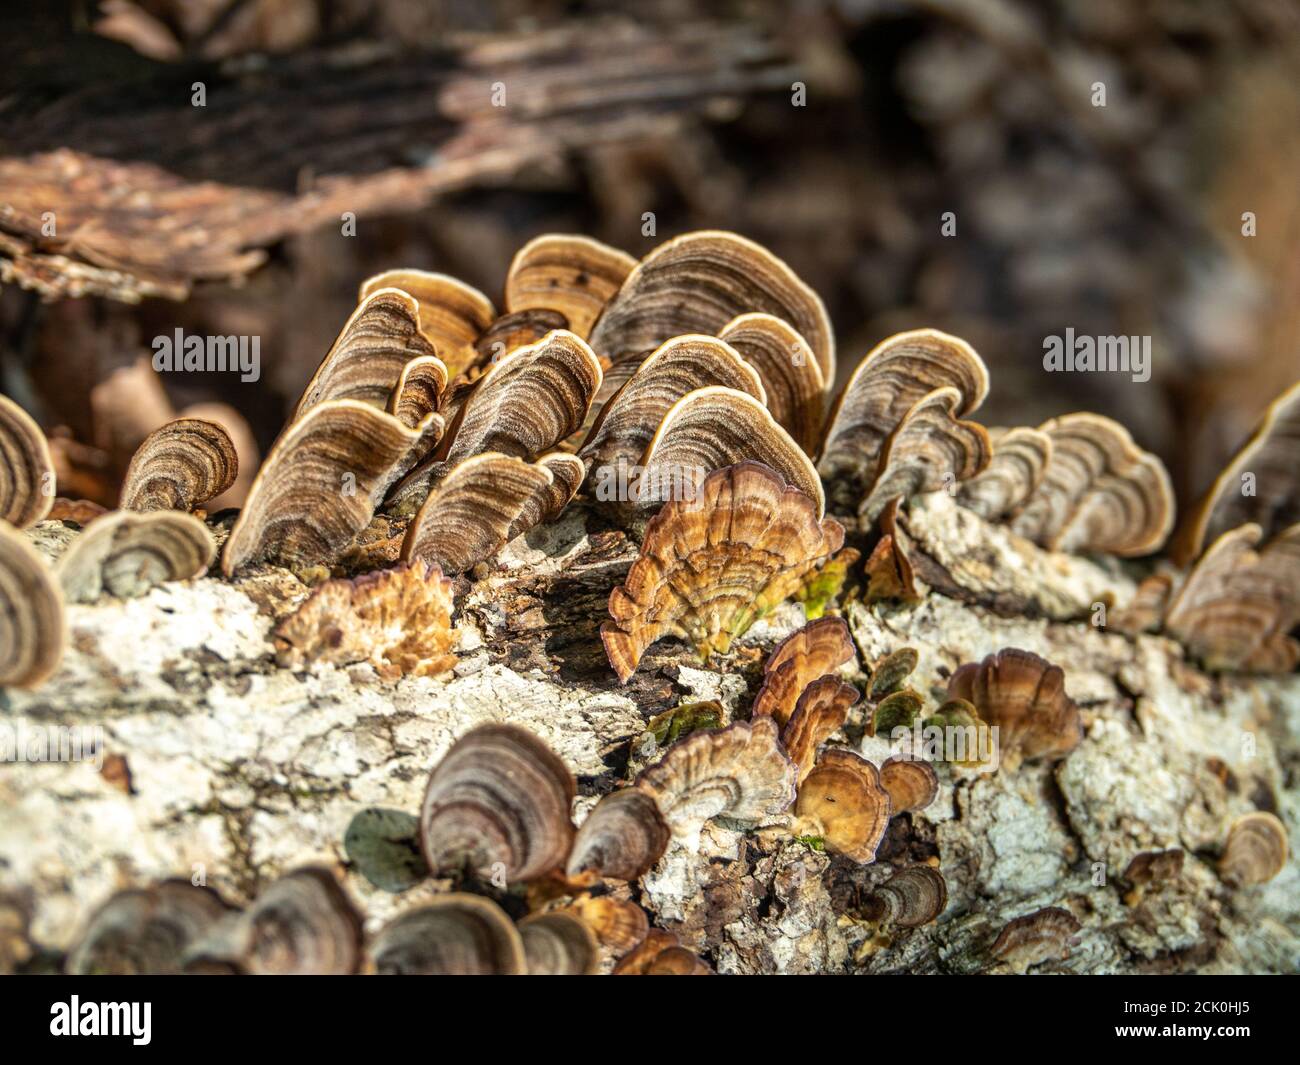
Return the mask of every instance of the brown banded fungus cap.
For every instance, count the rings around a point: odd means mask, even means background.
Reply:
[[[68,643],[63,596],[59,585],[43,558],[21,533],[0,522],[0,687],[32,688],[38,686],[58,668]]]
[[[929,806],[937,798],[939,784],[937,774],[932,764],[927,761],[892,757],[884,762],[880,768],[881,783],[890,794],[892,815],[897,815],[905,812],[921,810]]]
[[[197,418],[181,418],[168,423],[149,435],[135,452],[127,469],[120,499],[121,509],[139,511],[169,510],[190,511],[225,492],[237,479],[239,467],[235,446],[223,427],[214,422]]]
[[[704,961],[681,945],[678,937],[673,933],[658,929],[650,929],[638,946],[619,961],[612,971],[612,975],[712,975],[712,970]]]
[[[999,521],[1030,497],[1041,481],[1052,454],[1051,436],[1035,428],[1019,427],[1010,429],[988,429],[992,452],[988,466],[981,472],[963,483],[958,491],[958,499],[962,505],[989,521]]]
[[[420,813],[421,841],[426,860],[434,873],[446,875],[469,871],[486,880],[498,872],[511,882],[531,880],[564,866],[575,834],[568,814],[577,789],[572,775],[562,761],[538,738],[521,727],[495,724],[477,727],[459,739],[431,773]]]
[[[401,556],[408,560],[422,559],[439,565],[445,572],[456,574],[494,556],[506,543],[544,521],[552,520],[571,500],[581,482],[583,466],[576,456],[552,455],[535,464],[517,458],[488,451],[457,463],[432,491],[406,529]]]
[[[554,447],[582,425],[602,376],[599,362],[584,341],[568,331],[553,331],[534,344],[517,349],[491,364],[465,397],[441,445],[394,486],[385,507],[390,513],[409,514],[425,501],[431,487],[466,459],[489,452],[526,460]]]
[[[626,954],[644,940],[649,930],[648,918],[644,910],[633,902],[618,899],[610,895],[592,896],[584,894],[575,899],[565,910],[574,914],[588,924],[602,946],[616,955]]]
[[[1162,850],[1141,852],[1133,856],[1127,864],[1123,874],[1123,879],[1134,885],[1143,886],[1176,879],[1181,875],[1185,862],[1185,852],[1180,847]]]
[[[1300,524],[1289,527],[1258,551],[1261,527],[1250,523],[1223,534],[1206,551],[1171,600],[1163,627],[1211,670],[1242,670],[1260,672],[1291,672],[1300,662],[1300,644],[1290,633],[1300,621]]]
[[[862,359],[839,396],[823,440],[818,468],[826,480],[843,482],[846,490],[864,493],[876,479],[881,453],[887,440],[913,406],[937,389],[954,387],[961,397],[952,410],[953,418],[964,418],[979,407],[988,391],[988,372],[978,354],[964,341],[936,330],[922,329],[897,334],[881,342]]]
[[[896,519],[901,499],[895,498],[885,505],[876,521],[882,536],[864,565],[869,580],[866,598],[868,603],[884,599],[897,599],[907,602],[919,602],[922,596],[915,580],[915,573],[908,552],[908,540]]]
[[[436,565],[417,560],[409,564],[348,579],[335,579],[324,582],[290,615],[280,622],[273,635],[280,665],[300,670],[315,662],[337,664],[370,661],[383,677],[436,675],[452,668],[456,662],[451,617],[453,602],[451,583]]]
[[[905,929],[918,927],[934,922],[947,906],[947,889],[945,880],[939,871],[928,866],[919,865],[904,869],[876,888],[868,900],[867,915],[881,925]]]
[[[764,681],[753,703],[752,717],[773,716],[783,728],[793,713],[800,697],[809,684],[821,677],[832,674],[856,658],[856,650],[846,622],[841,617],[825,617],[809,623],[787,637],[773,650],[764,667]]]
[[[363,302],[379,291],[390,288],[399,289],[417,301],[419,330],[433,344],[436,354],[446,366],[449,380],[454,380],[477,361],[476,341],[498,316],[492,302],[478,290],[448,275],[413,269],[394,269],[379,274],[362,283],[358,299]]]
[[[1048,907],[1012,920],[1002,929],[990,948],[991,955],[1022,973],[1034,965],[1067,957],[1071,947],[1077,943],[1076,937],[1081,927],[1079,921],[1067,910],[1057,907]]]
[[[1219,876],[1231,886],[1240,888],[1266,883],[1278,875],[1286,865],[1289,852],[1287,831],[1283,823],[1273,814],[1263,811],[1254,811],[1236,819],[1230,828],[1218,866]]]
[[[598,943],[592,929],[579,917],[559,910],[531,915],[521,921],[518,927],[526,958],[527,970],[530,975],[558,976],[567,975],[595,975],[599,969],[600,955]]]
[[[954,417],[963,398],[956,388],[946,387],[929,393],[908,409],[882,448],[874,481],[858,507],[859,515],[873,522],[889,502],[955,485],[976,475],[987,466],[991,452],[988,435],[983,426]]]
[[[183,972],[185,953],[231,912],[214,891],[179,880],[169,880],[141,889],[124,890],[114,895],[93,914],[81,936],[68,955],[65,968],[71,975],[176,975]]]
[[[842,855],[859,864],[869,864],[875,860],[876,851],[888,826],[891,813],[889,794],[882,785],[877,767],[844,747],[827,749],[799,787],[795,808],[803,832],[820,837],[827,851]]]
[[[782,732],[782,742],[797,768],[797,779],[801,784],[812,770],[819,751],[824,743],[844,725],[850,708],[860,699],[860,693],[857,688],[828,675],[811,682],[799,697],[794,710]]]
[[[717,338],[700,335],[672,337],[647,357],[602,408],[579,452],[591,468],[619,462],[637,463],[668,412],[681,398],[705,386],[720,385],[747,393],[761,403],[767,400],[759,375],[735,350]]]
[[[1274,535],[1289,526],[1300,522],[1300,381],[1272,402],[1257,429],[1216,479],[1209,491],[1193,510],[1176,537],[1174,557],[1183,566],[1195,559],[1204,546],[1234,528],[1247,523],[1259,525],[1264,535]],[[1251,479],[1252,492],[1246,492],[1246,477]]]
[[[729,344],[758,371],[766,393],[768,406],[775,418],[807,453],[812,454],[820,441],[825,393],[832,383],[824,379],[822,369],[807,341],[787,322],[770,314],[748,313],[736,317],[719,332],[719,338]]]
[[[976,663],[961,665],[950,678],[947,691],[949,699],[966,701],[974,707],[984,723],[998,728],[1002,760],[1012,765],[1018,760],[1043,758],[1054,761],[1067,755],[1082,741],[1083,729],[1078,707],[1065,691],[1063,670],[1037,655],[1017,648],[1006,648]]]
[[[602,797],[593,808],[577,832],[565,871],[567,879],[574,882],[604,878],[633,881],[650,869],[662,855],[668,844],[671,832],[655,800],[647,791],[635,788],[623,788]]]
[[[479,356],[479,366],[485,369],[514,350],[536,343],[549,333],[559,330],[568,330],[568,320],[563,314],[555,311],[538,309],[520,311],[503,315],[497,318],[475,343]]]
[[[45,435],[30,416],[18,404],[0,394],[0,520],[20,528],[25,528],[44,518],[49,511],[56,493],[53,461]]]
[[[225,937],[226,958],[240,972],[250,975],[350,975],[358,971],[363,955],[362,917],[331,871],[321,867],[305,867],[291,871],[272,882],[236,920]]]
[[[1107,629],[1133,635],[1153,631],[1160,625],[1170,604],[1174,589],[1174,580],[1169,573],[1155,573],[1141,580],[1129,601],[1109,612],[1106,624]]]
[[[116,511],[92,520],[72,542],[54,569],[67,601],[77,603],[92,602],[105,594],[122,598],[141,596],[158,584],[201,576],[216,556],[215,543],[205,524],[194,516],[176,511]]]
[[[1052,451],[1039,485],[1009,519],[1010,530],[1050,550],[1104,552],[1131,558],[1159,550],[1169,535],[1174,519],[1174,498],[1167,470],[1157,457],[1138,448],[1125,428],[1109,418],[1084,412],[1053,419],[1039,427],[1052,441]]]
[[[442,435],[440,416],[431,413],[417,428],[409,427],[393,416],[357,400],[335,400],[317,404],[285,430],[265,460],[224,548],[222,572],[229,577],[246,564],[265,560],[293,568],[335,564],[370,521],[379,501],[422,452]]]
[[[347,321],[302,394],[293,417],[295,421],[317,404],[330,400],[351,399],[381,408],[386,406],[408,363],[419,359],[426,367],[441,368],[439,393],[449,379],[432,340],[421,332],[417,303],[410,295],[396,288],[380,288],[366,294]]]
[[[390,921],[375,935],[367,950],[370,966],[378,975],[524,975],[528,970],[521,934],[501,908],[489,899],[471,894],[451,893],[434,897],[429,903],[402,914]]]
[[[766,466],[744,461],[709,475],[696,498],[670,502],[648,523],[640,552],[622,586],[613,589],[608,605],[612,620],[600,628],[609,662],[624,684],[632,676],[646,648],[662,637],[672,635],[688,640],[703,659],[713,652],[726,653],[734,639],[796,590],[804,576],[843,545],[843,528],[831,519],[820,520],[815,502]]]
[[[785,321],[807,340],[826,382],[835,380],[834,336],[822,301],[785,263],[759,245],[736,234],[719,231],[698,231],[677,237],[658,246],[635,266],[603,311],[591,333],[592,347],[616,363],[653,349],[671,337],[691,333],[716,334],[737,316],[751,312],[765,312]]]
[[[782,749],[776,724],[770,717],[750,722],[737,722],[721,730],[697,732],[669,748],[664,756],[639,774],[635,786],[653,798],[675,838],[693,839],[708,820],[718,816],[750,826],[766,822],[787,810],[795,795],[795,768]]]
[[[442,405],[446,383],[446,369],[436,357],[421,357],[412,360],[404,365],[387,401],[386,409],[406,426],[413,428],[424,422],[430,414],[436,413]]]
[[[547,233],[530,241],[515,254],[508,271],[505,286],[505,307],[511,313],[532,310],[553,310],[562,314],[575,334],[587,338],[606,304],[617,292],[636,265],[636,260],[626,253],[585,236]]]
[[[649,487],[639,493],[638,502],[649,507],[663,502],[664,488],[687,480],[698,485],[698,477],[746,459],[764,464],[815,502],[818,521],[825,515],[825,497],[821,480],[808,455],[787,435],[760,401],[743,392],[722,386],[708,386],[689,393],[668,410],[641,458],[643,482]]]

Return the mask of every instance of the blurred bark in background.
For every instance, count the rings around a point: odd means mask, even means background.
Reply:
[[[1080,407],[1116,416],[1169,464],[1184,502],[1201,489],[1271,398],[1300,375],[1300,10],[1289,0],[1052,0],[861,0],[711,4],[705,26],[697,4],[660,0],[628,4],[436,0],[70,0],[42,5],[0,34],[0,271],[0,385],[75,444],[105,448],[90,389],[141,356],[158,333],[247,334],[262,337],[263,381],[256,387],[194,374],[163,382],[172,409],[214,399],[240,409],[264,446],[353,305],[360,279],[397,264],[449,271],[496,297],[512,251],[539,231],[583,231],[639,255],[675,233],[702,227],[735,229],[772,247],[824,296],[836,325],[844,374],[875,341],[900,328],[931,324],[966,336],[989,362],[994,386],[982,414],[990,424],[1028,424]],[[1043,373],[1043,338],[1070,329],[1089,335],[1152,335],[1152,380]],[[520,90],[497,115],[486,101],[495,74]],[[62,211],[57,238],[40,233],[41,207],[48,200]],[[208,108],[190,107],[192,82],[208,85]],[[339,214],[358,213],[356,237],[340,234]],[[1242,235],[1243,212],[1255,214],[1257,236]],[[943,213],[954,212],[956,235],[942,235]],[[793,83],[806,84],[806,105],[793,104]],[[642,235],[646,211],[656,218],[655,236]]]

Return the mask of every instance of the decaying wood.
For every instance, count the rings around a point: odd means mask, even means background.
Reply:
[[[726,114],[728,100],[791,82],[792,73],[773,45],[752,29],[695,23],[658,31],[610,21],[515,37],[499,36],[467,41],[448,51],[413,54],[371,44],[312,51],[264,64],[250,61],[178,66],[129,57],[134,76],[95,77],[100,65],[89,63],[87,76],[43,93],[30,88],[0,100],[0,279],[50,296],[100,295],[133,302],[152,295],[182,300],[196,280],[239,280],[264,261],[266,248],[288,235],[339,222],[341,215],[407,212],[450,190],[505,179],[526,165],[587,146],[663,135],[693,116]],[[97,40],[84,45],[119,59],[124,46]],[[193,106],[194,83],[203,83],[206,103]]]
[[[1069,956],[1036,965],[1035,972],[1293,971],[1300,946],[1300,861],[1267,885],[1233,892],[1218,880],[1213,866],[1230,820],[1249,809],[1273,809],[1293,825],[1300,810],[1300,677],[1207,676],[1166,637],[1115,634],[1093,624],[1093,605],[1104,592],[1122,602],[1135,586],[1128,570],[1046,553],[982,522],[939,493],[914,500],[902,518],[927,596],[918,606],[851,600],[843,607],[864,663],[907,645],[920,653],[913,686],[931,698],[955,667],[1008,645],[1026,648],[1062,666],[1085,720],[1086,737],[1065,762],[981,776],[943,768],[936,804],[895,820],[873,866],[860,867],[809,848],[780,827],[742,834],[711,823],[695,851],[676,844],[633,892],[652,917],[725,972],[1002,972],[988,949],[1007,921],[1050,905],[1068,910],[1083,926]],[[18,953],[37,958],[66,949],[91,908],[117,888],[164,876],[200,877],[236,902],[285,869],[313,860],[345,863],[347,889],[364,904],[370,929],[436,889],[427,879],[401,892],[376,886],[343,841],[356,815],[373,807],[414,813],[429,769],[457,737],[484,720],[513,721],[534,730],[568,762],[579,779],[579,815],[648,758],[643,732],[648,717],[685,701],[717,699],[729,715],[747,715],[766,651],[802,620],[802,608],[788,604],[756,626],[726,659],[702,666],[671,641],[654,646],[627,687],[617,685],[596,634],[610,589],[627,572],[635,546],[582,505],[511,544],[497,561],[456,582],[461,658],[452,676],[384,681],[367,665],[294,673],[277,667],[268,634],[308,590],[286,571],[264,570],[232,584],[210,578],[156,589],[142,599],[71,607],[72,649],[54,680],[35,693],[5,692],[0,722],[13,731],[64,725],[103,728],[105,764],[0,764],[0,893],[29,924]],[[898,863],[937,863],[951,896],[939,923],[882,937],[860,919],[862,900]],[[1123,880],[1135,855],[1171,848],[1186,852],[1179,876],[1140,888]],[[73,534],[48,521],[31,534],[43,550],[55,554]],[[877,762],[887,753],[882,739],[861,739],[863,752]]]

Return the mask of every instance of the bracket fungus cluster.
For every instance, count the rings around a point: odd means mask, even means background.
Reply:
[[[601,634],[609,660],[623,683],[631,677],[647,647],[664,636],[674,635],[689,641],[703,660],[712,652],[726,653],[733,640],[792,593],[811,570],[843,546],[843,529],[835,520],[822,518],[818,503],[771,469],[757,462],[744,461],[709,474],[696,498],[668,502],[648,524],[639,554],[622,585],[611,592],[609,608],[612,621],[603,624]]]

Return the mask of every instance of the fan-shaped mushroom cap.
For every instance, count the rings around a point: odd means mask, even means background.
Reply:
[[[470,457],[455,465],[433,490],[407,528],[402,548],[402,558],[434,561],[447,573],[459,573],[495,555],[509,540],[554,517],[573,498],[585,470],[577,456],[552,455],[533,465],[511,456],[490,452]]]
[[[1300,662],[1300,643],[1288,634],[1300,623],[1300,523],[1285,530],[1260,550],[1255,550],[1261,537],[1260,526],[1249,524],[1223,534],[1206,550],[1170,603],[1163,627],[1213,670],[1240,669],[1263,672],[1291,672]]]
[[[766,465],[815,502],[818,521],[825,515],[825,498],[822,483],[812,462],[758,400],[745,393],[722,386],[710,386],[693,391],[673,405],[663,419],[641,458],[644,480],[653,490],[640,492],[639,502],[653,504],[664,500],[655,498],[654,486],[678,483],[685,471],[695,471],[701,476],[748,458]]]
[[[486,368],[518,348],[536,343],[553,331],[568,331],[568,319],[561,313],[549,310],[536,309],[520,311],[503,315],[495,320],[476,342],[476,349],[479,354],[479,366]]]
[[[945,387],[929,393],[910,408],[883,447],[875,480],[859,507],[859,514],[873,521],[890,501],[936,490],[973,477],[987,466],[991,451],[987,430],[976,423],[958,420],[954,415],[963,397],[956,388]]]
[[[238,474],[238,457],[233,443],[223,427],[214,422],[197,418],[179,418],[156,430],[147,437],[133,455],[125,476],[120,505],[125,510],[143,511],[166,510],[189,511],[226,491],[235,481]]]
[[[294,421],[320,402],[343,399],[356,400],[377,407],[386,407],[408,363],[417,359],[440,380],[437,386],[440,395],[448,380],[447,369],[438,356],[433,340],[421,332],[419,310],[415,299],[394,286],[363,291],[362,300],[347,321],[302,394],[293,416]]]
[[[580,917],[561,911],[553,911],[529,916],[519,923],[518,930],[522,940],[529,974],[550,976],[569,975],[595,975],[599,968],[599,946],[592,930]]]
[[[919,656],[915,648],[905,647],[895,650],[884,656],[872,667],[869,694],[870,699],[879,700],[899,690],[906,678],[912,674],[918,664]]]
[[[595,897],[583,894],[564,910],[574,914],[587,923],[603,947],[617,955],[624,955],[644,940],[649,930],[648,919],[644,910],[634,903],[607,895]]]
[[[18,404],[0,394],[0,519],[19,528],[25,528],[44,518],[49,511],[55,495],[54,465],[46,437],[32,418]]]
[[[146,888],[121,891],[111,897],[91,917],[84,932],[67,957],[66,970],[71,975],[176,975],[182,973],[185,953],[231,911],[213,891],[184,881],[170,880]]]
[[[1235,819],[1229,831],[1226,843],[1218,864],[1219,876],[1232,887],[1247,887],[1268,882],[1280,873],[1286,864],[1289,852],[1287,831],[1283,823],[1273,814],[1263,811],[1254,811]]]
[[[1111,630],[1133,635],[1154,630],[1164,617],[1173,593],[1174,583],[1172,576],[1167,573],[1155,573],[1141,580],[1129,601],[1111,611],[1106,622],[1106,627]]]
[[[671,833],[654,799],[648,792],[634,788],[624,788],[601,797],[577,832],[566,868],[566,875],[571,882],[600,877],[630,881],[637,879],[657,862],[667,847]]]
[[[427,863],[435,872],[446,873],[467,868],[486,878],[493,875],[495,865],[509,881],[529,880],[564,866],[575,833],[568,814],[577,790],[572,774],[560,759],[534,734],[514,726],[494,724],[477,727],[460,738],[434,769],[429,780],[421,810],[421,841]]]
[[[421,424],[431,414],[437,412],[442,401],[446,384],[446,369],[437,357],[427,356],[413,359],[403,367],[389,397],[386,409],[406,426],[413,428]]]
[[[57,669],[68,643],[63,597],[59,586],[43,558],[22,534],[0,522],[0,687],[34,688]]]
[[[776,725],[770,717],[751,722],[738,722],[717,731],[697,732],[669,748],[663,757],[640,773],[635,786],[653,798],[675,837],[690,838],[710,819],[721,816],[740,823],[759,824],[787,810],[794,797],[795,768],[782,750]]]
[[[702,959],[680,945],[680,941],[675,934],[658,929],[650,929],[637,947],[618,962],[612,971],[612,975],[640,976],[645,975],[712,975],[712,970]]]
[[[819,521],[815,502],[761,463],[742,462],[709,475],[696,498],[670,502],[649,522],[639,555],[622,585],[611,592],[609,607],[612,621],[602,625],[601,634],[610,663],[624,684],[634,671],[645,649],[663,636],[674,635],[690,641],[703,658],[714,651],[726,653],[733,639],[794,591],[805,574],[843,545],[843,528],[831,519]]]
[[[1051,457],[1051,437],[1046,433],[1028,426],[1009,429],[989,428],[988,433],[992,448],[992,454],[987,468],[962,484],[957,494],[961,504],[990,522],[1000,520],[1031,496],[1041,481]]]
[[[759,372],[767,398],[767,405],[776,419],[809,455],[815,451],[820,439],[825,391],[832,384],[824,379],[820,365],[807,342],[792,326],[782,319],[766,313],[747,313],[739,316],[727,324],[718,335]]]
[[[287,428],[264,461],[223,552],[223,571],[228,577],[245,564],[265,560],[289,566],[331,564],[337,560],[371,519],[378,501],[419,455],[441,435],[442,425],[438,415],[431,415],[420,425],[412,429],[391,415],[355,400],[338,400],[318,404]]]
[[[204,523],[191,515],[175,511],[115,511],[91,521],[72,542],[54,569],[68,602],[92,602],[104,594],[125,598],[140,596],[159,583],[201,576],[216,556],[215,541]]]
[[[843,855],[860,864],[871,864],[887,828],[891,813],[889,794],[881,784],[879,772],[874,765],[847,749],[833,748],[826,751],[799,787],[795,810],[799,818],[811,823],[829,851]]]
[[[368,949],[368,955],[375,972],[381,975],[523,975],[528,971],[521,935],[501,908],[489,899],[471,894],[451,893],[435,897],[427,904],[402,914],[387,923],[375,936]]]
[[[875,477],[886,439],[896,430],[906,413],[925,396],[944,387],[956,388],[961,398],[952,411],[953,418],[965,417],[980,406],[988,390],[988,373],[979,355],[964,341],[931,328],[899,333],[881,342],[862,359],[839,396],[823,441],[818,468],[826,479],[844,481],[847,487],[865,490]]]
[[[923,698],[911,688],[893,692],[881,700],[874,708],[867,723],[867,734],[873,736],[892,737],[895,729],[900,728],[910,729],[923,708]]]
[[[274,633],[280,665],[299,670],[316,661],[340,664],[370,660],[384,677],[435,675],[449,670],[456,663],[451,618],[453,602],[451,584],[436,565],[417,560],[409,564],[362,575],[353,579],[332,579],[320,585],[293,613],[280,622]]]
[[[999,742],[1004,762],[1015,755],[1027,759],[1045,758],[1055,760],[1064,757],[1082,740],[1083,730],[1078,708],[1065,692],[1063,671],[1038,655],[1015,648],[1006,648],[976,663],[968,663],[958,668],[949,679],[948,694],[951,699],[965,700],[974,706],[983,722],[999,729]]]
[[[880,769],[881,783],[890,794],[892,815],[923,809],[929,806],[937,797],[939,784],[936,771],[929,762],[892,756],[884,762]]]
[[[1173,524],[1174,498],[1167,472],[1158,458],[1138,448],[1125,428],[1118,423],[1097,414],[1079,413],[1051,420],[1039,427],[1052,440],[1052,450],[1039,485],[1009,521],[1012,531],[1052,550],[1106,552],[1127,557],[1151,553],[1163,544]]]
[[[505,306],[511,312],[538,309],[555,310],[565,316],[572,331],[585,339],[608,302],[620,288],[637,263],[631,255],[587,237],[563,234],[546,234],[529,241],[516,253],[508,271],[505,286]]]
[[[945,880],[939,871],[928,866],[919,865],[904,869],[876,888],[870,898],[868,914],[880,924],[900,928],[914,928],[936,921],[947,905],[947,889]]]
[[[766,312],[786,321],[806,339],[817,359],[824,381],[835,380],[834,336],[822,301],[785,263],[759,245],[736,234],[719,231],[700,231],[685,234],[658,246],[636,265],[598,319],[591,335],[593,348],[616,363],[654,348],[672,336],[694,333],[716,334],[736,317],[747,312]]]
[[[685,335],[669,339],[645,359],[619,390],[604,404],[579,453],[590,466],[608,465],[621,459],[633,464],[642,456],[665,416],[680,399],[696,390],[711,385],[727,386],[751,395],[761,403],[767,400],[758,372],[733,349],[717,338],[700,335]]]
[[[1123,879],[1134,885],[1143,886],[1177,878],[1182,872],[1185,862],[1185,852],[1180,848],[1171,848],[1166,850],[1144,851],[1136,854],[1128,863],[1123,874]]]
[[[223,945],[227,957],[215,959],[233,962],[239,971],[251,975],[349,975],[357,972],[363,955],[362,917],[330,870],[317,867],[305,867],[291,871],[272,882],[234,922]]]
[[[803,692],[814,680],[833,673],[856,658],[855,647],[846,622],[841,617],[823,617],[807,624],[787,637],[773,650],[764,667],[764,682],[755,699],[751,713],[753,717],[772,715],[783,728],[788,723]]]
[[[1224,469],[1206,494],[1193,510],[1176,538],[1174,556],[1184,566],[1199,554],[1204,546],[1234,528],[1247,523],[1257,524],[1267,536],[1300,521],[1300,386],[1299,381],[1270,405],[1255,432]],[[1255,492],[1249,495],[1243,492],[1242,476],[1248,473],[1255,475]]]
[[[1066,957],[1081,927],[1079,922],[1070,912],[1058,907],[1048,907],[1012,920],[1003,928],[990,948],[992,956],[1010,964],[1022,973],[1033,965]]]
[[[811,771],[820,748],[846,721],[849,708],[859,700],[860,694],[857,688],[829,675],[813,681],[804,689],[782,733],[782,742],[797,768],[797,779],[801,783]]]
[[[550,448],[577,430],[585,418],[602,376],[599,360],[584,341],[567,330],[555,330],[533,344],[516,349],[493,364],[475,386],[463,405],[444,459],[450,463],[489,450],[518,457],[530,457]]]
[[[449,380],[453,380],[478,359],[474,343],[496,318],[496,311],[491,301],[476,289],[448,275],[413,269],[394,269],[376,275],[362,283],[358,299],[363,301],[385,288],[396,288],[417,300],[419,329],[434,346],[437,354],[446,366]]]

